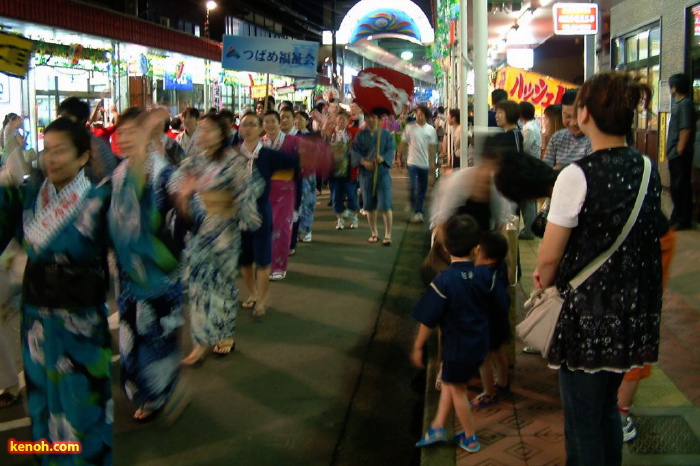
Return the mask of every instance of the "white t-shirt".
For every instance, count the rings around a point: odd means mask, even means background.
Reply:
[[[423,168],[430,168],[430,156],[435,154],[429,154],[429,146],[433,145],[437,146],[438,142],[437,134],[434,128],[428,124],[421,125],[417,124],[408,125],[405,129],[402,140],[408,144],[408,150],[407,165],[411,165]]]
[[[587,192],[587,184],[584,172],[578,165],[572,164],[564,168],[559,175],[555,184],[552,195],[549,213],[547,219],[550,222],[562,227],[571,228],[578,226],[578,217],[585,199]]]

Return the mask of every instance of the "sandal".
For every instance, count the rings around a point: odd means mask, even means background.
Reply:
[[[481,408],[490,406],[495,404],[499,402],[499,398],[498,395],[490,395],[483,392],[470,402],[470,406],[474,408]]]
[[[240,304],[243,309],[254,309],[256,305],[257,301],[257,298],[250,297]]]
[[[231,339],[225,339],[215,344],[212,351],[215,357],[224,357],[231,353],[231,352],[235,350],[236,345],[235,340]]]
[[[391,246],[392,242],[391,238],[387,238],[385,237],[382,242],[382,245],[385,246]]]
[[[445,430],[441,427],[435,428],[430,427],[432,428],[428,428],[423,437],[414,445],[418,448],[431,445],[440,442],[446,442],[447,438]]]
[[[0,409],[9,407],[17,403],[20,399],[19,395],[15,395],[9,392],[5,392],[0,395]]]
[[[189,366],[197,367],[203,364],[203,362],[207,355],[208,348],[202,346],[196,345],[191,352],[186,358],[181,361],[181,364]]]
[[[378,241],[378,236],[374,235],[373,235],[369,237],[367,241],[369,243],[377,243]]]
[[[462,433],[455,435],[454,439],[457,445],[464,450],[472,453],[480,451],[481,446],[476,435],[470,437],[466,437],[466,435],[463,431]]]

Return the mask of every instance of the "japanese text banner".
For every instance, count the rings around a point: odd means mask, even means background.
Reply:
[[[307,77],[316,77],[319,43],[314,42],[284,39],[279,39],[225,35],[223,39],[222,65],[224,69],[274,74],[284,76]]]
[[[495,87],[506,90],[508,94],[508,99],[518,102],[523,101],[527,101],[531,103],[535,106],[537,112],[543,111],[547,106],[561,102],[562,95],[566,90],[578,87],[570,83],[557,80],[547,76],[510,67],[505,67],[498,72]]]

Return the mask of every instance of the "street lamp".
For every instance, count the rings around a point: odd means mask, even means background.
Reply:
[[[212,0],[208,0],[205,6],[206,8],[206,18],[204,30],[206,38],[210,38],[209,23],[209,19],[210,11],[216,8],[217,7],[217,3]]]

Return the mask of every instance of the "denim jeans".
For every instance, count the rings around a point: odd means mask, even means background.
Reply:
[[[347,198],[347,209],[353,212],[357,212],[359,210],[358,203],[358,197],[357,193],[358,185],[356,181],[347,181],[340,179],[331,179],[329,184],[331,185],[331,197],[334,214],[342,213],[345,209],[345,201]]]
[[[559,371],[559,383],[564,415],[565,431],[565,444],[567,457],[566,466],[607,466],[620,465],[622,461],[622,427],[617,405],[617,392],[625,374],[606,371],[589,373],[579,370],[570,370],[563,364]]]
[[[414,212],[419,213],[423,213],[423,207],[428,186],[428,182],[429,168],[423,168],[412,165],[408,165],[409,176],[410,180],[410,202]]]

